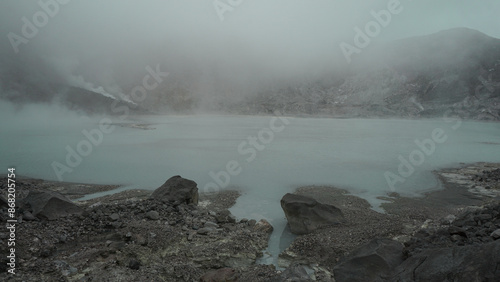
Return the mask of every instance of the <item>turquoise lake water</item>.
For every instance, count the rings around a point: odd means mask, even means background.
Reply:
[[[153,129],[149,130],[115,126],[109,133],[102,133],[102,141],[97,133],[93,144],[81,130],[95,133],[102,118],[84,118],[46,111],[35,115],[14,115],[1,121],[2,128],[0,135],[1,167],[7,174],[7,168],[15,166],[17,174],[38,178],[75,182],[125,185],[125,189],[136,188],[155,189],[175,174],[196,181],[201,192],[211,192],[221,189],[240,189],[243,193],[231,211],[238,218],[267,218],[275,228],[269,252],[275,256],[279,251],[280,240],[290,240],[281,236],[286,223],[279,201],[284,194],[304,185],[330,185],[345,189],[370,201],[375,209],[380,202],[376,197],[394,191],[407,196],[417,196],[422,192],[441,188],[432,171],[465,163],[483,161],[500,163],[500,124],[487,122],[464,122],[456,119],[414,120],[298,118],[265,116],[150,116],[133,117],[133,123],[149,123]],[[66,159],[72,149],[81,159],[78,165],[70,166]],[[391,187],[386,180],[387,173],[401,177]],[[400,174],[398,170],[402,158],[412,166],[412,172],[406,165]],[[59,170],[59,178],[54,168],[55,162],[66,167],[67,171]],[[419,143],[427,144],[426,150],[419,147]]]

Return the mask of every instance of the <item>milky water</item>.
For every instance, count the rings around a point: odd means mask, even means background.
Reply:
[[[456,120],[318,119],[318,118],[277,118],[271,116],[136,116],[136,122],[151,123],[154,130],[143,130],[129,127],[115,127],[111,133],[104,134],[102,142],[92,147],[88,156],[82,156],[82,163],[61,175],[64,181],[124,185],[127,188],[157,189],[167,179],[176,174],[196,181],[201,191],[205,191],[208,184],[211,187],[226,185],[224,176],[230,176],[227,188],[235,188],[244,192],[231,211],[238,218],[266,218],[275,227],[269,251],[276,258],[276,254],[290,242],[290,236],[282,236],[286,223],[279,201],[284,194],[304,185],[330,185],[343,188],[368,200],[376,207],[381,202],[375,198],[391,191],[384,175],[387,170],[397,175],[401,157],[408,161],[411,154],[419,149],[414,140],[423,141],[438,136],[433,154],[413,153],[414,172],[401,178],[405,183],[397,182],[393,190],[404,195],[414,196],[418,193],[441,188],[431,170],[459,165],[460,162],[477,162],[478,161],[500,162],[500,123],[462,122]],[[82,133],[83,128],[89,131],[99,128],[98,120],[84,120],[76,123],[69,120],[48,121],[46,120],[27,119],[16,124],[3,121],[2,132],[0,133],[1,166],[5,172],[8,167],[15,166],[17,174],[44,179],[58,180],[52,165],[54,161],[66,166],[67,145],[75,150],[80,141],[87,139]],[[210,176],[210,172],[220,176],[220,185]],[[255,136],[257,145],[251,146],[249,139]]]

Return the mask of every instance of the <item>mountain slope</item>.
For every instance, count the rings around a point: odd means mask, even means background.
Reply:
[[[452,113],[466,119],[500,120],[500,40],[467,28],[456,28],[428,35],[398,40],[365,48],[348,67],[340,67],[328,74],[319,72],[308,77],[292,77],[278,81],[277,77],[270,77],[266,83],[248,83],[252,79],[238,72],[229,77],[217,76],[215,69],[191,69],[183,71],[174,71],[157,87],[148,91],[147,96],[140,106],[121,100],[132,112],[191,113],[199,109],[240,114],[267,114],[279,111],[285,114],[298,115],[302,114],[344,117],[402,117],[406,118],[437,117]],[[0,97],[19,103],[60,101],[69,108],[94,113],[117,114],[112,110],[113,96],[118,99],[122,93],[128,93],[145,78],[142,66],[134,75],[124,76],[120,70],[111,68],[109,78],[104,71],[66,73],[57,70],[57,66],[35,56],[15,60],[7,56],[0,56]],[[85,75],[93,79],[90,83],[84,80]],[[103,95],[109,91],[116,94]],[[167,63],[161,68],[169,68]]]
[[[300,113],[355,117],[391,116],[398,117],[440,117],[446,112],[452,112],[464,118],[473,119],[489,119],[500,120],[500,40],[489,37],[477,31],[463,28],[439,32],[435,34],[390,42],[365,51],[360,57],[342,77],[334,77],[321,81],[305,83],[290,89],[281,89],[267,93],[263,93],[251,104],[255,107],[249,111],[267,112],[272,108],[287,113]]]

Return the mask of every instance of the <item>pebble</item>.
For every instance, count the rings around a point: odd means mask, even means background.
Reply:
[[[23,216],[24,219],[29,221],[34,220],[36,220],[36,217],[32,215],[32,213],[28,211],[24,211]]]
[[[159,213],[156,211],[149,211],[146,215],[149,219],[154,220],[158,220],[159,218]]]
[[[219,226],[219,225],[213,222],[208,221],[204,223],[204,227],[213,228],[218,228]]]
[[[500,239],[500,229],[498,229],[494,231],[489,235],[495,240]]]
[[[140,262],[135,259],[131,259],[129,262],[128,266],[130,269],[137,270],[140,268]]]
[[[211,232],[215,231],[215,229],[206,227],[199,229],[197,231],[198,234],[202,235],[206,235]]]

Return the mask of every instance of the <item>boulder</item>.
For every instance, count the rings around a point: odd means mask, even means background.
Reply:
[[[109,216],[112,221],[115,221],[119,219],[120,217],[118,213],[114,213]]]
[[[55,220],[61,217],[74,214],[80,214],[84,211],[80,207],[76,205],[64,196],[56,192],[48,191],[30,191],[27,196],[23,199],[24,205],[31,207],[33,215],[41,218],[45,218],[49,220]]]
[[[344,217],[341,210],[332,205],[324,204],[320,203],[314,199],[309,197],[287,193],[281,200],[281,206],[284,211],[292,233],[300,235],[301,234],[306,234],[311,232],[322,226],[337,224],[344,222]]]
[[[294,264],[290,266],[280,275],[280,281],[287,282],[306,282],[313,281],[309,275],[305,266],[298,264]]]
[[[388,239],[375,239],[362,246],[352,252],[337,265],[335,266],[333,270],[335,281],[339,282],[346,281],[386,281],[392,272],[392,270],[403,262],[403,247],[401,243]]]
[[[427,249],[407,259],[395,269],[392,281],[500,281],[500,244],[500,240],[480,245],[457,246],[452,248],[447,248]]]
[[[198,192],[197,183],[191,180],[183,178],[178,175],[172,177],[166,181],[163,185],[158,188],[152,193],[151,198],[162,201],[166,202],[170,202],[175,205],[184,204],[198,204]]]

